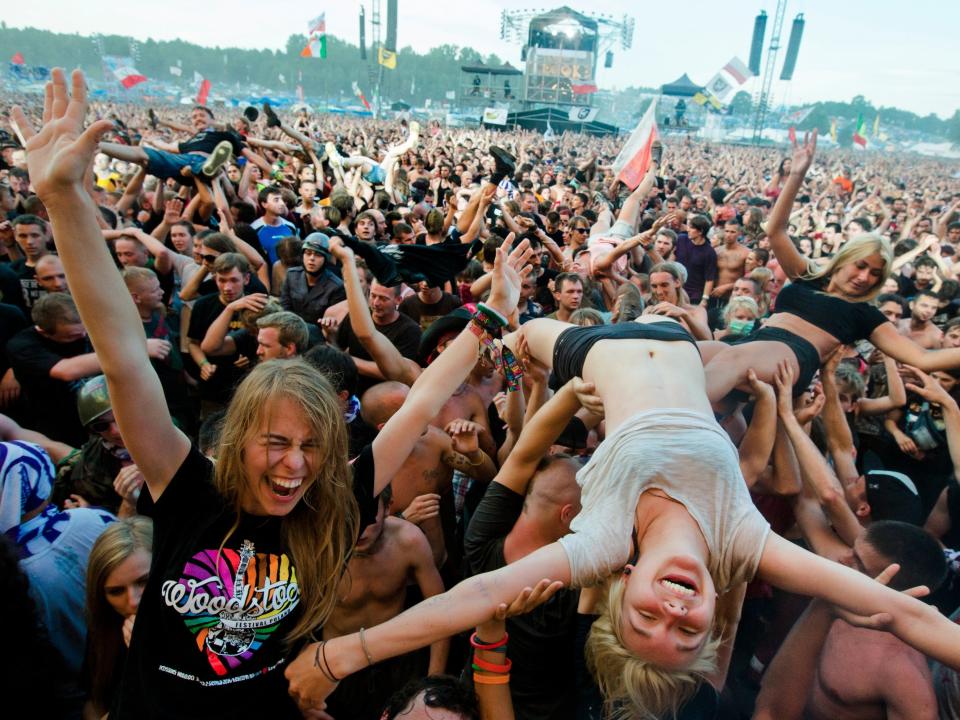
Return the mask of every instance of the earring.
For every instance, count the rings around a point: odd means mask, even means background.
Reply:
[[[630,575],[632,570],[629,566],[628,566],[624,568],[624,574],[626,575]]]

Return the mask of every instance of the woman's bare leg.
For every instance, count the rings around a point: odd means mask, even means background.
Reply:
[[[734,388],[750,392],[747,376],[749,369],[754,370],[759,380],[772,384],[779,364],[785,360],[789,362],[795,374],[799,374],[799,365],[795,355],[786,344],[774,341],[755,341],[735,346],[730,346],[714,355],[712,359],[705,365],[705,371],[708,399],[714,405],[721,402]]]
[[[539,318],[527,322],[519,330],[504,337],[504,342],[512,351],[516,352],[517,339],[522,335],[529,355],[542,364],[552,368],[554,346],[559,335],[565,330],[574,326],[573,324],[547,318]]]

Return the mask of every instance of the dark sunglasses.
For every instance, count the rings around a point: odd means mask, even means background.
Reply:
[[[202,254],[199,256],[201,260],[205,262],[212,263],[216,261],[216,259],[220,256],[211,254]]]

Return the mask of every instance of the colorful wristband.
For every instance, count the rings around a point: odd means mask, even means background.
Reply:
[[[478,673],[474,673],[473,677],[475,684],[488,685],[505,685],[509,683],[510,679],[509,674],[496,676],[486,675]]]
[[[505,632],[503,638],[495,643],[488,643],[478,638],[477,634],[475,631],[470,638],[470,643],[473,648],[481,650],[494,650],[506,646],[509,638],[509,634]]]
[[[476,670],[481,670],[494,673],[509,673],[512,666],[512,662],[509,658],[505,658],[505,663],[500,665],[486,661],[474,654],[473,667]]]

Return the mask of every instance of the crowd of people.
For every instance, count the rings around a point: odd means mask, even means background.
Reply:
[[[17,617],[3,672],[41,718],[252,717],[597,720],[620,718],[960,718],[960,434],[960,171],[937,159],[817,150],[816,132],[786,149],[704,143],[682,133],[654,141],[647,171],[635,187],[616,179],[622,138],[455,129],[405,118],[383,121],[262,108],[181,108],[88,102],[83,74],[55,70],[42,104],[28,96],[0,98],[0,344],[0,500],[7,595]]]

